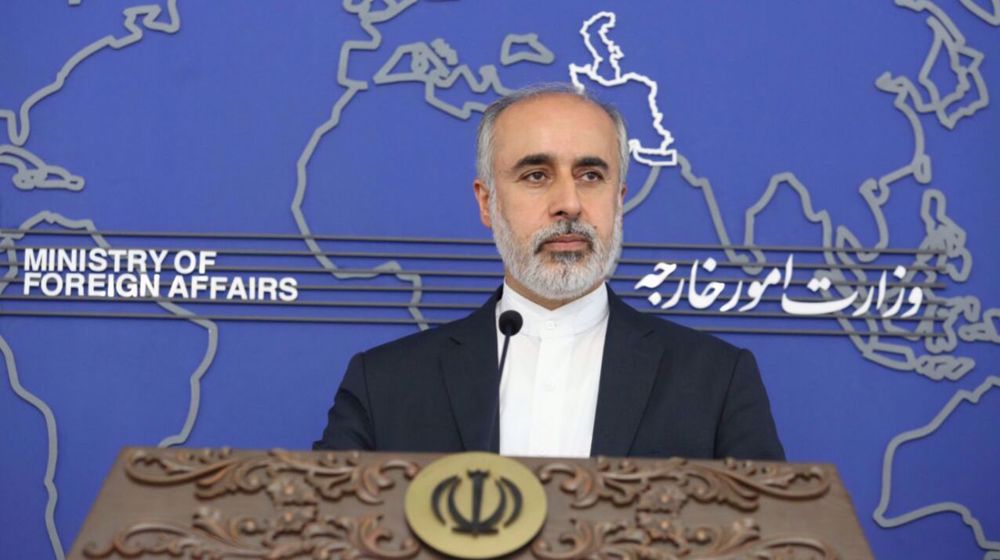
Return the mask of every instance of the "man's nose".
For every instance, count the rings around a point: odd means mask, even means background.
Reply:
[[[567,219],[575,219],[579,216],[582,209],[581,201],[576,183],[572,175],[558,177],[560,178],[554,181],[550,190],[550,215],[560,217]]]

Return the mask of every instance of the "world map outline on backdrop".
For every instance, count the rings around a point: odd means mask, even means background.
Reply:
[[[579,32],[593,59],[580,65],[570,62],[568,78],[578,85],[581,74],[606,88],[631,79],[647,85],[651,124],[662,140],[655,149],[630,138],[630,150],[636,163],[649,169],[642,187],[625,204],[628,212],[641,206],[656,187],[663,167],[677,166],[685,183],[702,193],[719,242],[728,258],[749,274],[760,274],[767,259],[765,251],[754,249],[757,219],[784,185],[798,197],[804,219],[822,226],[823,257],[831,269],[817,273],[837,282],[833,289],[843,296],[850,281],[870,281],[867,271],[857,265],[871,262],[890,245],[891,228],[882,209],[889,203],[893,185],[908,178],[929,186],[932,174],[921,115],[933,115],[942,127],[951,130],[989,105],[989,95],[980,68],[984,53],[969,46],[951,17],[933,1],[897,0],[898,7],[924,14],[933,38],[917,80],[925,93],[907,77],[882,74],[874,82],[877,89],[893,97],[893,105],[912,127],[914,152],[911,162],[864,183],[857,189],[876,223],[877,239],[866,246],[847,226],[835,224],[825,210],[814,208],[809,189],[791,171],[774,174],[758,201],[745,211],[743,246],[733,244],[717,201],[717,190],[707,178],[695,175],[693,163],[671,146],[674,141],[658,103],[659,83],[634,69],[622,75],[621,61],[627,54],[610,38],[616,24],[616,13],[602,10],[583,22]],[[459,106],[438,97],[438,91],[452,88],[460,79],[473,92],[507,93],[495,65],[480,66],[477,74],[466,64],[458,65],[459,53],[443,38],[397,46],[387,60],[368,80],[349,76],[349,63],[354,52],[381,52],[383,38],[378,26],[391,21],[416,4],[416,0],[385,2],[383,9],[373,10],[374,2],[344,2],[343,8],[357,19],[368,39],[344,41],[337,65],[337,81],[345,90],[331,106],[329,118],[317,125],[296,162],[296,185],[290,210],[303,241],[322,269],[335,281],[365,280],[387,275],[410,287],[407,310],[417,328],[429,328],[421,307],[424,279],[392,259],[363,271],[345,271],[325,254],[301,208],[309,186],[308,168],[319,142],[337,127],[342,114],[357,95],[370,89],[369,81],[380,87],[411,81],[424,83],[424,100],[431,108],[465,121],[486,106],[480,101],[468,101]],[[862,319],[871,334],[848,337],[864,358],[888,369],[913,372],[934,381],[959,381],[977,365],[971,357],[959,355],[960,342],[1000,343],[996,326],[1000,308],[985,308],[978,296],[966,295],[936,298],[933,288],[924,288],[934,300],[912,333],[922,336],[926,354],[916,354],[912,344],[883,341],[878,334],[908,332],[891,320]],[[106,36],[77,51],[59,70],[54,81],[31,94],[17,109],[0,109],[0,118],[7,121],[8,144],[0,145],[0,163],[16,170],[11,182],[18,191],[46,190],[83,191],[87,181],[25,148],[31,134],[31,111],[60,90],[88,57],[137,45],[149,31],[173,35],[182,30],[177,1],[168,0],[165,11],[160,5],[140,5],[124,9],[126,36]],[[948,216],[944,191],[926,187],[919,217],[926,228],[921,248],[940,252],[916,255],[905,282],[914,282],[920,273],[929,284],[939,280],[938,269],[952,285],[967,281],[972,271],[972,255],[965,246],[966,232]],[[11,346],[0,336],[10,387],[15,394],[41,413],[48,433],[48,460],[43,482],[47,494],[45,524],[55,557],[64,556],[53,516],[59,495],[53,481],[58,460],[57,418],[46,402],[24,387]],[[942,510],[959,511],[989,559],[1000,549],[1000,544],[985,532],[969,508],[957,502],[886,518],[884,506],[891,500],[893,452],[916,433],[926,438],[942,423],[938,420],[922,432],[903,432],[887,444],[882,476],[883,496],[874,519],[884,527],[896,527]],[[212,363],[218,346],[218,324],[174,303],[160,302],[160,307],[207,330],[207,347],[199,366],[190,375],[191,392],[184,424],[178,433],[162,438],[160,446],[183,444],[191,433],[198,416],[201,382]],[[17,226],[18,233],[4,233],[0,244],[12,264],[17,262],[17,242],[40,223],[87,232],[96,246],[111,247],[93,221],[43,210]],[[509,33],[499,50],[501,67],[517,63],[552,64],[556,57],[544,44],[544,34]],[[957,81],[948,94],[930,76],[943,50]],[[614,77],[609,80],[599,71],[602,59],[591,42],[590,27],[600,20],[604,22],[597,34],[608,53]],[[968,0],[960,3],[988,25],[1000,25],[1000,2],[993,0],[992,12]],[[405,54],[418,61],[410,73],[392,72]],[[11,264],[0,284],[0,296],[10,286],[19,269]],[[840,328],[849,333],[855,329],[851,319],[836,318]],[[985,392],[995,385],[993,375],[979,387]],[[958,390],[948,404],[964,399],[968,393]],[[527,44],[528,50],[515,53],[513,47]],[[930,335],[938,323],[945,331]]]

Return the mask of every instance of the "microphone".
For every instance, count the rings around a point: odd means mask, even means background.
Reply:
[[[498,320],[498,326],[499,330],[504,336],[504,341],[498,368],[498,382],[496,398],[490,428],[490,450],[499,454],[499,434],[497,428],[499,421],[499,408],[500,402],[499,385],[499,381],[502,377],[510,339],[520,331],[523,325],[523,318],[517,311],[509,310],[502,313]]]
[[[523,325],[523,318],[517,311],[509,310],[501,314],[498,321],[499,330],[505,337],[498,369],[498,378],[502,378],[503,371],[509,343],[511,337],[519,332]]]
[[[499,318],[498,323],[500,332],[507,336],[513,336],[519,332],[523,325],[523,318],[517,311],[509,310],[502,313]]]

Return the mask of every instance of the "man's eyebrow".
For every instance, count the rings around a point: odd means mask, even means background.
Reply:
[[[537,153],[535,154],[530,154],[523,157],[511,168],[515,170],[525,167],[537,165],[551,165],[556,160],[551,154],[543,153]]]
[[[552,165],[555,161],[555,157],[550,154],[544,153],[536,153],[527,155],[518,160],[512,169],[516,170],[525,167],[537,165]],[[585,156],[577,159],[574,163],[574,167],[595,167],[607,170],[609,169],[609,164],[604,159],[597,156]]]
[[[596,156],[586,156],[576,160],[574,167],[596,167],[605,170],[609,170],[609,164],[601,158]]]

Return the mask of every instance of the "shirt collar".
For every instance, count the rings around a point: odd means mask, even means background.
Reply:
[[[527,299],[504,282],[502,297],[497,304],[497,315],[508,310],[514,310],[520,313],[524,321],[521,332],[529,336],[545,338],[576,335],[589,330],[608,317],[609,309],[607,286],[602,283],[599,287],[587,294],[556,309],[549,310]]]

